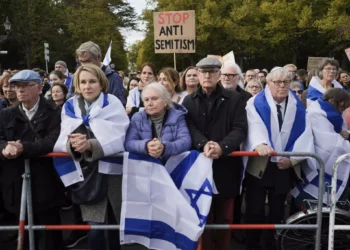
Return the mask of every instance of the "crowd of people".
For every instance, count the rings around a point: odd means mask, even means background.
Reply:
[[[39,69],[3,72],[0,82],[0,147],[1,151],[0,174],[0,213],[18,217],[21,199],[22,175],[24,171],[24,159],[30,159],[32,181],[34,224],[61,224],[60,209],[67,203],[73,203],[75,224],[87,223],[92,225],[119,224],[122,198],[122,173],[104,168],[103,157],[125,151],[158,158],[165,162],[170,157],[192,149],[200,151],[207,157],[213,159],[213,175],[218,194],[213,195],[211,208],[207,220],[207,224],[260,223],[282,224],[285,220],[285,204],[287,196],[291,191],[295,198],[294,203],[298,208],[304,198],[317,199],[318,167],[314,161],[308,158],[270,156],[274,152],[312,152],[322,157],[326,166],[326,178],[331,178],[333,164],[336,158],[350,151],[349,131],[350,119],[349,73],[340,69],[338,62],[332,59],[325,60],[321,67],[310,72],[290,64],[280,67],[274,67],[271,71],[251,69],[243,75],[240,66],[233,62],[221,63],[218,59],[207,57],[180,73],[169,67],[159,70],[150,62],[143,63],[138,76],[127,78],[123,72],[116,72],[101,63],[101,51],[98,45],[92,42],[85,42],[75,52],[80,65],[75,74],[70,74],[66,62],[57,61],[54,70],[48,75]],[[119,231],[109,229],[106,239],[103,230],[92,230],[87,233],[83,231],[74,231],[67,241],[63,242],[61,231],[43,231],[37,234],[36,249],[60,250],[73,247],[87,234],[89,249],[122,249],[135,250],[148,248],[137,244],[119,246]],[[80,166],[82,171],[78,181],[72,184],[59,177],[52,159],[39,157],[54,151],[69,153],[72,157],[71,161]],[[277,249],[273,231],[248,230],[244,233],[246,250],[261,249],[270,250]],[[231,232],[223,231],[204,231],[202,250],[229,250],[231,242]],[[337,194],[337,199],[347,199],[349,195],[349,170],[341,167],[341,178]],[[261,157],[228,157],[232,151],[257,151]],[[245,220],[240,216],[243,194],[245,198]],[[269,206],[268,217],[264,218],[266,201]],[[67,161],[56,164],[71,164]],[[350,163],[344,160],[344,166]]]

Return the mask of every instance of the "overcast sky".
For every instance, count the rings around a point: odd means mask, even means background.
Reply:
[[[121,31],[124,36],[126,44],[126,47],[130,46],[133,43],[138,40],[142,40],[145,36],[145,33],[143,32],[137,32],[133,30],[129,30],[123,29]],[[146,0],[127,0],[130,4],[134,8],[137,15],[140,16],[142,12],[142,10],[146,8]],[[143,29],[146,27],[140,21],[139,24],[139,28]]]

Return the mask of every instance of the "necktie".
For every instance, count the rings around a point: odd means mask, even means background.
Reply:
[[[278,114],[279,130],[281,131],[281,129],[283,121],[281,109],[281,105],[278,104],[276,105]]]

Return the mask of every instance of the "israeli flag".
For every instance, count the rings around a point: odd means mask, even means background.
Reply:
[[[54,148],[54,152],[64,152],[69,153],[67,147],[68,135],[74,132],[78,127],[83,125],[92,132],[102,147],[103,152],[106,157],[98,161],[99,173],[117,175],[122,174],[122,156],[118,158],[112,157],[120,152],[124,152],[124,143],[126,131],[129,124],[129,120],[119,99],[113,95],[101,93],[95,102],[91,106],[89,114],[83,115],[80,109],[79,104],[80,95],[76,95],[69,99],[63,106],[61,116],[61,129],[59,137],[56,142]],[[79,160],[75,160],[71,158],[54,158],[54,165],[56,170],[65,186],[69,186],[76,183],[84,180]],[[81,156],[86,159],[86,153]]]
[[[308,88],[307,97],[307,106],[308,108],[311,103],[311,102],[315,101],[318,99],[323,97],[323,95],[326,91],[326,89],[322,87],[321,83],[321,79],[317,76],[314,76],[311,80]],[[334,80],[332,82],[334,88],[343,88],[341,84],[338,81]]]
[[[319,99],[311,103],[308,108],[307,117],[311,122],[312,132],[314,136],[315,149],[315,153],[321,158],[325,165],[325,174],[324,183],[331,185],[333,166],[338,157],[349,152],[350,152],[350,145],[349,141],[344,139],[339,133],[342,130],[346,130],[347,128],[342,116],[333,106],[331,103],[324,101],[320,98]],[[338,200],[347,187],[350,171],[349,164],[350,166],[350,160],[346,158],[340,165],[337,171],[338,175],[336,191],[336,199]],[[303,176],[304,182],[302,185],[298,185],[292,192],[295,197],[303,190],[317,199],[318,195],[319,179],[319,171],[317,168],[317,176],[311,179],[306,178]],[[327,192],[328,194],[327,186],[325,186],[323,200],[325,204],[327,201]]]
[[[212,173],[212,159],[207,158],[202,154],[197,151],[190,151],[170,158],[164,167],[160,160],[148,156],[138,155],[130,153],[124,153],[123,175],[121,223],[120,236],[121,244],[128,244],[137,243],[143,245],[149,249],[170,250],[182,249],[183,250],[195,250],[197,246],[197,242],[203,231],[211,205],[212,194],[215,192]]]
[[[105,57],[103,61],[103,65],[108,66],[111,62],[111,53],[112,45],[112,41],[111,41],[107,51]]]

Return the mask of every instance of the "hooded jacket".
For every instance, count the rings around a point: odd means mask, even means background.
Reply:
[[[161,141],[165,148],[162,156],[165,160],[171,156],[179,154],[190,149],[192,141],[190,135],[185,119],[185,114],[187,114],[187,110],[181,105],[174,103],[174,107],[167,110],[161,133]],[[146,147],[147,143],[153,139],[152,132],[152,125],[145,110],[134,114],[126,135],[125,146],[126,151],[139,154],[148,155],[147,149]]]

